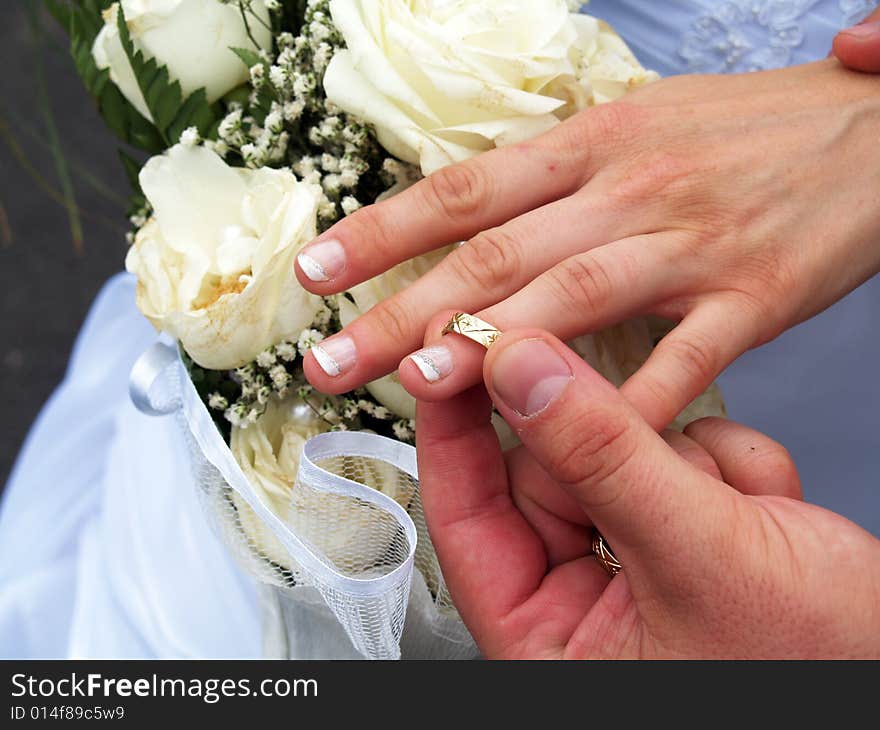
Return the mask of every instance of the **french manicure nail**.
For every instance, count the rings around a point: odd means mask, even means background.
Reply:
[[[338,276],[345,268],[346,262],[344,249],[340,242],[334,239],[330,239],[313,244],[304,249],[296,258],[303,272],[311,281],[318,282],[328,281]]]
[[[311,348],[311,351],[322,370],[330,377],[337,377],[351,369],[355,365],[357,357],[356,346],[352,338],[347,335],[339,335],[325,340]]]
[[[841,34],[855,37],[861,39],[870,37],[880,35],[880,22],[873,21],[861,24],[842,30]]]
[[[431,346],[414,353],[408,357],[418,368],[427,382],[433,383],[447,376],[452,372],[454,363],[451,351],[446,346]]]
[[[504,349],[495,360],[492,370],[492,383],[494,391],[509,407],[526,417],[534,416],[547,408],[562,392],[574,377],[568,364],[556,350],[543,340],[527,338]]]

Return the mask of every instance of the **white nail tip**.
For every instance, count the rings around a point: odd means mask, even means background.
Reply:
[[[325,270],[318,261],[304,253],[300,253],[297,258],[300,267],[307,277],[312,281],[321,282],[330,280]]]
[[[425,354],[419,352],[409,356],[409,359],[416,365],[427,382],[432,383],[438,381],[442,376],[442,374],[433,361]]]
[[[335,359],[330,356],[324,349],[319,346],[313,346],[311,351],[319,365],[326,374],[331,377],[336,377],[340,375],[342,371],[340,366]]]

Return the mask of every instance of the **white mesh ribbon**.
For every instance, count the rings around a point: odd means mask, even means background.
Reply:
[[[288,504],[281,510],[272,508],[244,474],[195,389],[173,344],[159,342],[142,355],[132,372],[131,396],[138,409],[153,416],[177,412],[189,445],[193,469],[204,507],[214,526],[246,570],[266,586],[263,593],[264,648],[266,655],[301,658],[470,658],[478,655],[474,644],[451,603],[425,525],[420,502],[415,450],[411,446],[370,433],[339,432],[319,435],[306,442]]]

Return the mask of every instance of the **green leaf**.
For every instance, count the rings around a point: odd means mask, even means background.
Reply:
[[[220,122],[218,116],[207,103],[204,89],[199,89],[189,96],[177,112],[169,127],[169,136],[176,141],[188,127],[195,126],[203,138],[211,138],[216,137],[216,129]]]
[[[75,67],[87,90],[96,100],[101,114],[112,131],[124,141],[153,154],[163,151],[167,146],[159,132],[151,122],[143,117],[124,97],[109,77],[109,70],[98,68],[92,55],[92,48],[98,34],[104,26],[102,12],[112,4],[112,0],[47,0],[50,11],[67,32],[70,40],[70,51]]]
[[[65,30],[69,29],[72,10],[69,5],[59,0],[45,0],[46,6],[50,13],[55,19]]]
[[[139,174],[142,167],[142,163],[137,161],[123,150],[119,148],[118,153],[132,188],[138,195],[144,195],[139,180]]]
[[[171,81],[167,68],[158,64],[155,59],[147,59],[141,50],[136,49],[131,39],[121,6],[116,14],[121,43],[130,63],[139,87],[142,93],[155,127],[167,147],[176,143],[185,129],[191,126],[197,127],[203,136],[207,135],[218,116],[208,103],[204,89],[199,89],[183,100],[179,81]]]
[[[263,65],[269,67],[265,60],[256,52],[250,49],[238,47],[230,47],[230,50],[239,57],[248,69],[255,65]]]
[[[151,154],[159,154],[179,140],[180,135],[187,127],[194,126],[198,128],[203,138],[212,138],[222,117],[219,107],[208,105],[204,90],[198,90],[184,100],[178,81],[172,81],[166,68],[136,49],[130,37],[121,6],[117,13],[120,37],[153,121],[145,118],[124,96],[110,79],[109,70],[98,68],[91,53],[96,37],[104,26],[103,12],[114,0],[46,0],[50,12],[66,30],[70,39],[70,52],[79,75],[90,94],[96,99],[100,111],[110,129],[123,141]]]

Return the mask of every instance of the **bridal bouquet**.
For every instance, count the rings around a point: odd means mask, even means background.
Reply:
[[[652,78],[608,25],[579,12],[581,3],[558,0],[48,0],[52,11],[68,31],[76,67],[107,123],[125,145],[121,155],[133,185],[130,244],[125,267],[138,278],[137,307],[157,328],[177,341],[187,375],[253,492],[271,513],[295,528],[305,511],[318,505],[325,519],[345,527],[308,536],[307,544],[355,577],[367,574],[387,560],[388,544],[365,538],[370,514],[358,512],[340,496],[307,497],[296,490],[303,449],[309,439],[329,431],[369,431],[403,443],[414,443],[414,403],[393,375],[341,396],[316,392],[303,377],[302,357],[316,344],[438,263],[445,251],[412,260],[339,296],[323,298],[303,290],[294,275],[294,259],[303,246],[339,219],[400,190],[441,167],[497,147],[537,136],[583,108],[615,99]],[[620,384],[646,357],[659,333],[644,320],[576,341],[573,345],[611,380]],[[387,465],[336,458],[345,476],[377,489],[418,519],[422,559],[415,562],[434,601],[443,593],[442,580],[420,518],[417,490]],[[237,491],[223,497],[229,523],[256,558],[294,586],[297,575],[285,545]],[[711,395],[702,413],[718,405]]]

